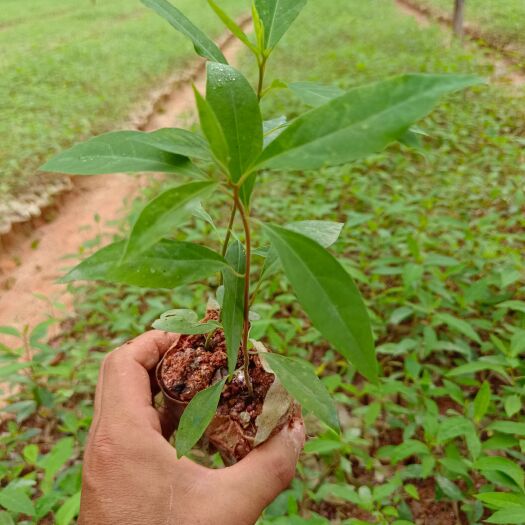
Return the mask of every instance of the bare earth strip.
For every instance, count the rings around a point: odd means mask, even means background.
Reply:
[[[67,292],[66,287],[55,282],[68,264],[67,256],[78,253],[80,246],[98,234],[112,234],[112,224],[124,215],[127,205],[146,183],[146,177],[134,177],[122,174],[75,178],[73,190],[66,195],[55,220],[38,228],[30,238],[16,239],[0,248],[0,326],[10,326],[21,329],[25,326],[32,327],[48,318],[51,310],[50,303],[36,297],[45,296],[49,301],[64,304],[69,312],[72,307],[72,298]],[[194,100],[191,83],[202,89],[205,83],[205,66],[200,62],[184,82],[175,82],[170,92],[152,94],[156,101],[153,112],[143,121],[137,123],[136,127],[147,131],[180,125],[193,108]],[[225,38],[221,47],[230,64],[234,62],[242,44],[232,38]],[[7,344],[13,342],[10,337],[0,335],[0,342]],[[34,239],[39,239],[38,247],[34,248]],[[247,27],[248,21],[243,19],[243,25]]]
[[[489,49],[483,45],[483,50],[488,53],[490,61],[494,64],[494,80],[500,81],[509,84],[513,86],[520,87],[525,85],[525,73],[519,70],[513,60],[509,58],[500,50]],[[450,31],[450,19],[442,15],[436,14],[421,6],[412,0],[395,0],[396,4],[400,11],[409,16],[413,17],[421,27],[427,27],[433,22],[437,23]],[[480,31],[472,27],[467,25],[465,29],[467,37],[471,39],[473,43],[480,38]]]

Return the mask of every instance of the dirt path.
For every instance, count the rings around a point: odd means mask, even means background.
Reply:
[[[485,46],[481,46],[474,41],[479,38],[479,31],[475,31],[466,27],[466,33],[468,40],[465,45],[475,46],[478,49],[482,49],[487,56],[488,60],[494,64],[494,69],[493,80],[514,86],[520,87],[525,85],[525,72],[521,71],[512,60],[496,50]],[[409,16],[413,17],[421,27],[428,27],[433,23],[437,23],[451,34],[450,21],[441,16],[435,16],[424,8],[411,0],[395,0],[396,4],[400,11]]]
[[[78,253],[83,244],[98,235],[109,235],[115,230],[114,223],[125,214],[126,206],[147,183],[146,175],[141,177],[116,174],[90,177],[77,177],[74,182],[74,189],[65,196],[56,218],[51,222],[36,229],[31,235],[23,237],[17,235],[0,245],[0,326],[11,326],[20,329],[27,325],[31,327],[49,318],[52,311],[51,303],[64,304],[68,312],[72,307],[72,297],[68,294],[65,286],[55,283],[69,263],[67,257]],[[204,63],[199,63],[184,80],[170,81],[166,87],[149,96],[156,101],[148,118],[142,119],[136,127],[149,132],[159,128],[183,125],[193,109],[194,99],[191,85],[192,81],[201,89],[205,83]],[[242,44],[232,38],[225,38],[221,47],[227,59],[233,64]],[[0,335],[0,342],[7,344],[14,342],[12,338]],[[249,22],[245,19],[241,22],[246,29]]]

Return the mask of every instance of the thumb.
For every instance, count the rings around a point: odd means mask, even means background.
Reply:
[[[294,420],[291,426],[287,426],[280,432],[265,443],[255,449],[237,464],[224,470],[223,474],[227,476],[227,482],[236,494],[242,496],[237,500],[252,508],[244,510],[251,511],[257,518],[265,507],[269,504],[284,490],[289,486],[295,475],[296,465],[305,441],[304,421],[299,417]]]

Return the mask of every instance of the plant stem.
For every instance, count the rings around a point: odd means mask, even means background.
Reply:
[[[268,58],[268,57],[263,55],[260,61],[259,62],[259,78],[257,92],[257,96],[259,101],[261,100],[264,86],[264,79],[266,70],[266,66]]]
[[[233,224],[234,222],[237,210],[237,204],[238,203],[234,202],[230,217],[226,235],[224,241],[222,249],[222,256],[224,257],[226,254],[229,243],[231,237]]]
[[[209,351],[209,345],[212,338],[217,330],[218,329],[215,329],[213,330],[207,334],[205,341],[205,350]]]
[[[239,198],[239,191],[237,186],[234,190],[234,197],[236,205],[240,213],[242,220],[245,234],[246,256],[246,268],[244,280],[244,317],[243,326],[242,345],[244,372],[244,376],[249,393],[253,398],[253,388],[249,373],[249,362],[248,341],[250,324],[249,320],[250,302],[250,283],[251,261],[251,233],[250,218]]]

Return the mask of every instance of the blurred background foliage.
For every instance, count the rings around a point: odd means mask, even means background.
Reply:
[[[500,80],[449,98],[419,126],[426,134],[420,151],[394,145],[385,153],[347,167],[292,174],[264,174],[254,201],[254,215],[276,222],[311,219],[337,220],[346,224],[335,250],[363,292],[372,316],[383,377],[379,386],[368,385],[326,345],[292,299],[285,278],[277,277],[265,287],[252,333],[277,351],[310,358],[337,401],[344,430],[339,437],[308,419],[309,441],[292,487],[267,509],[261,524],[437,524],[525,523],[524,467],[525,461],[524,375],[525,329],[525,156],[525,90]],[[2,80],[2,107],[0,156],[2,191],[13,191],[23,172],[32,177],[34,167],[45,156],[75,140],[116,125],[149,86],[192,61],[190,49],[165,25],[133,2],[116,0],[112,4],[26,1],[27,11],[13,0],[3,0],[0,27]],[[183,291],[157,293],[122,286],[72,286],[76,299],[75,316],[64,319],[60,313],[24,334],[6,326],[0,329],[15,343],[0,346],[0,379],[16,389],[3,410],[0,443],[0,523],[72,523],[78,511],[82,451],[92,414],[92,398],[99,363],[107,351],[147,329],[157,316],[170,307],[204,309],[207,288],[198,285]],[[284,41],[269,69],[274,79],[314,81],[348,87],[401,72],[475,72],[491,78],[495,67],[484,49],[471,44],[458,46],[435,24],[423,29],[389,0],[312,0]],[[265,118],[296,115],[303,107],[287,90],[270,93],[264,104]],[[521,2],[485,2],[501,8],[500,16],[484,19],[501,37],[510,39]],[[177,3],[216,36],[221,31],[203,1]],[[177,234],[181,239],[214,238],[208,223],[196,218]],[[140,204],[170,182],[155,179],[136,201],[121,229],[126,230]],[[209,212],[224,229],[228,216],[219,198]],[[240,0],[221,2],[233,14],[248,7]],[[83,247],[82,256],[109,240],[101,235]],[[61,335],[48,341],[46,335],[52,325],[60,325]],[[194,458],[212,466],[220,461],[196,452]],[[30,364],[16,362],[23,355],[32,357]],[[242,68],[250,65],[248,55],[240,57]],[[453,2],[432,0],[443,9]]]

